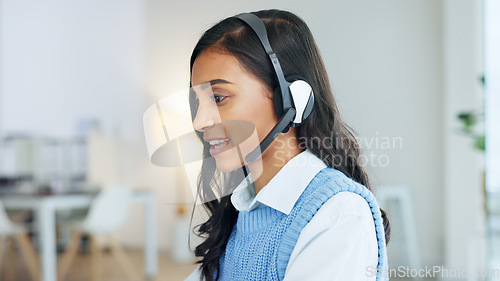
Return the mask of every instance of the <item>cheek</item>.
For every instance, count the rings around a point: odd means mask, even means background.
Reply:
[[[238,100],[234,99],[232,102],[231,107],[220,111],[222,121],[223,120],[243,120],[250,121],[256,128],[259,139],[262,140],[271,130],[277,122],[277,118],[275,113],[272,99],[263,97],[258,99],[252,99],[240,97]]]
[[[275,113],[272,100],[266,98],[258,102],[248,103],[244,110],[246,116],[245,120],[251,121],[256,127],[259,139],[262,140],[271,130],[276,123],[277,119]]]

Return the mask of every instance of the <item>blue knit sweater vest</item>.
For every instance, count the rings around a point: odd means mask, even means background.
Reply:
[[[310,182],[295,204],[289,215],[283,213],[267,206],[249,211],[240,211],[236,224],[232,231],[224,253],[220,259],[220,281],[259,280],[282,280],[290,257],[301,231],[325,202],[334,195],[342,191],[348,191],[356,193],[365,198],[371,208],[378,242],[378,251],[377,280],[389,280],[380,273],[387,272],[388,266],[385,239],[385,234],[380,209],[372,193],[364,186],[352,180],[340,171],[330,167],[325,167]]]

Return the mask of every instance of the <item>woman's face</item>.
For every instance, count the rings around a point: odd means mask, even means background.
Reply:
[[[199,94],[199,108],[193,124],[194,129],[203,133],[204,140],[212,143],[210,150],[211,155],[216,159],[217,167],[220,171],[228,172],[241,167],[244,164],[236,149],[232,149],[236,143],[239,147],[243,158],[261,142],[277,122],[272,99],[272,92],[259,80],[245,70],[234,56],[208,49],[198,55],[193,65],[191,81],[194,86],[210,82],[213,99],[208,99]],[[243,144],[242,137],[247,138],[249,130],[253,131],[252,140]],[[248,124],[253,124],[255,128],[249,128]]]

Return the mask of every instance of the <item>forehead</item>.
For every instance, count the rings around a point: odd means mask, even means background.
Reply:
[[[223,79],[234,83],[243,78],[244,75],[248,76],[248,75],[235,56],[218,52],[208,49],[199,54],[195,60],[193,66],[191,80],[193,86],[217,79]]]

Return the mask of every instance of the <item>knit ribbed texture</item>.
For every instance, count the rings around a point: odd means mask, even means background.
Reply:
[[[313,178],[295,204],[289,215],[283,213],[267,206],[247,212],[240,210],[237,222],[230,236],[225,251],[220,260],[221,267],[219,280],[223,281],[254,280],[282,280],[292,252],[295,246],[301,231],[326,201],[339,192],[348,191],[361,195],[368,203],[372,211],[378,243],[378,253],[379,257],[377,269],[379,273],[387,272],[388,267],[384,228],[379,207],[373,194],[364,186],[352,180],[340,171],[330,167],[326,167]],[[382,274],[378,274],[376,280],[388,280],[388,277],[382,277]]]

